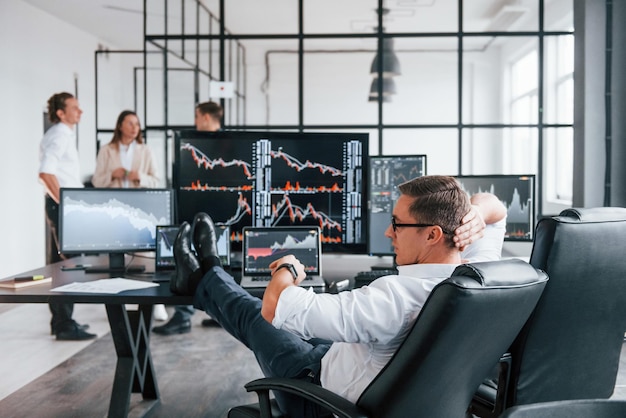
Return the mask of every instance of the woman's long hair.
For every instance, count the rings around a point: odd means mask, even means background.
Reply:
[[[122,139],[121,126],[124,120],[128,115],[132,115],[136,116],[139,122],[139,118],[136,112],[129,110],[125,110],[120,113],[117,120],[111,143],[119,147],[119,143],[120,143]],[[135,141],[139,143],[143,143],[143,139],[141,126],[139,132],[135,140]]]

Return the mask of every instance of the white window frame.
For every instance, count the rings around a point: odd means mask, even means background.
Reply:
[[[573,128],[549,128],[545,130],[544,141],[545,146],[544,167],[545,198],[546,202],[567,207],[571,206],[573,201]],[[574,46],[573,37],[555,37],[548,40],[557,54],[546,54],[545,73],[545,88],[553,99],[550,104],[548,122],[573,124],[573,62],[565,64],[565,59],[573,59],[573,50]],[[567,52],[566,48],[571,48]]]
[[[520,92],[515,96],[513,95],[514,89],[513,69],[516,64],[534,54],[538,57],[537,41],[533,38],[533,41],[517,49],[516,54],[508,58],[505,77],[507,88],[503,89],[505,96],[504,103],[509,103],[506,107],[508,122],[514,124],[518,123],[525,124],[537,124],[538,89],[538,85]],[[504,161],[504,172],[511,174],[537,174],[538,160],[537,129],[533,127],[527,128],[513,128],[505,130],[503,162]],[[525,114],[530,116],[522,120],[514,113],[515,105],[525,100],[527,104]],[[526,156],[528,160],[523,160],[520,156]],[[538,78],[538,68],[534,69]]]

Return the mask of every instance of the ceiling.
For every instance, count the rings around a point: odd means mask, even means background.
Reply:
[[[105,43],[103,47],[108,49],[143,50],[143,0],[23,0],[31,5],[98,37]],[[297,33],[297,2],[292,0],[227,0],[225,4],[226,27],[232,33]],[[327,32],[329,27],[336,33],[358,33],[373,31],[377,24],[376,8],[378,0],[316,0],[304,2],[305,24],[308,32]],[[388,31],[400,32],[431,31],[455,31],[457,0],[385,0],[385,6],[391,10],[386,16],[384,25]],[[526,7],[530,10],[535,9],[538,0],[464,0],[469,7],[464,8],[464,23],[466,30],[486,30],[493,19],[505,6]],[[168,26],[175,27],[180,24],[180,0],[169,0]],[[163,8],[164,0],[149,0],[148,20],[162,22],[163,14],[155,11]],[[219,0],[201,0],[215,14],[219,9]],[[194,0],[184,0],[188,5]],[[281,13],[270,13],[278,9]]]
[[[51,14],[62,20],[75,26],[84,31],[93,34],[110,45],[104,45],[110,49],[143,49],[143,0],[23,0],[33,6]]]

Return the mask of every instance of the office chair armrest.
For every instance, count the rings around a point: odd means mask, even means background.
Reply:
[[[269,390],[277,390],[297,395],[305,399],[321,406],[339,417],[350,418],[365,418],[368,416],[354,404],[342,397],[320,386],[315,384],[294,379],[284,378],[261,378],[248,383],[244,386],[248,392],[255,391],[259,398],[259,403],[262,418],[271,418],[269,398]]]
[[[512,361],[510,353],[505,353],[501,358],[497,366],[497,380],[488,379],[480,385],[475,394],[470,405],[469,412],[481,418],[495,418],[499,417],[507,406],[507,397],[510,381],[510,373]]]

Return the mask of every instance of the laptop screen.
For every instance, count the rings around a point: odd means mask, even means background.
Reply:
[[[294,255],[305,267],[305,271],[310,275],[320,275],[321,240],[319,228],[307,226],[292,226],[288,227],[247,227],[243,229],[243,275],[270,274],[270,263],[288,254]]]
[[[155,267],[156,270],[165,270],[175,268],[175,264],[173,252],[174,241],[179,229],[179,225],[169,225],[165,226],[157,226],[156,238]],[[230,265],[230,228],[225,225],[217,225],[216,230],[218,237],[217,247],[221,262],[225,266]]]

